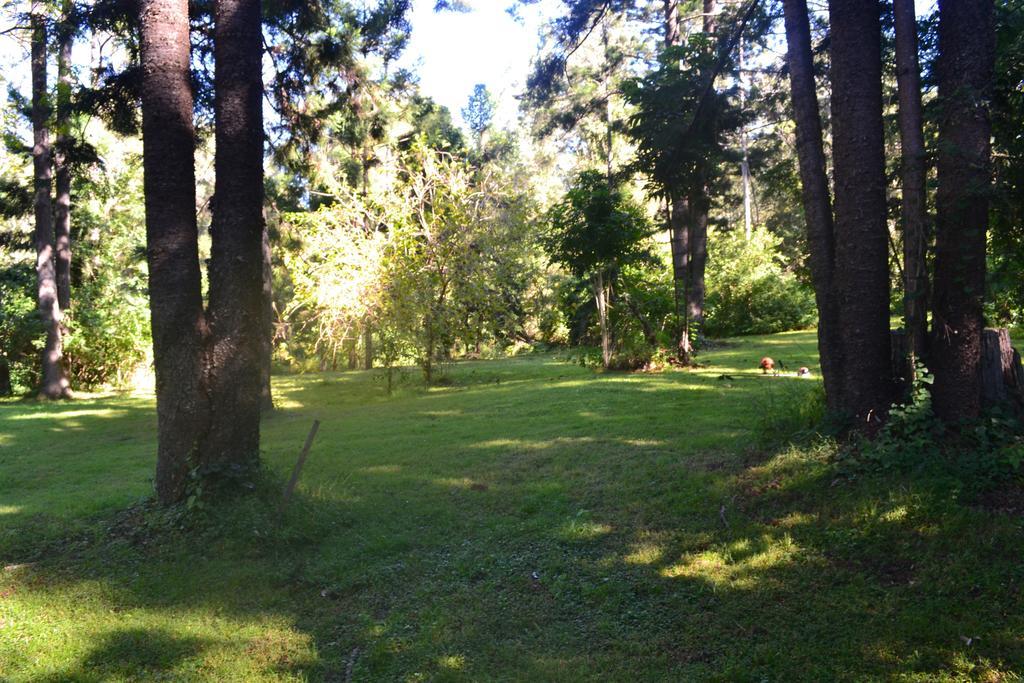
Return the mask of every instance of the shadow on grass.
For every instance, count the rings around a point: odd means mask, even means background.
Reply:
[[[878,478],[836,482],[826,446],[762,451],[751,447],[760,380],[720,382],[714,372],[600,376],[565,364],[517,361],[511,371],[481,363],[455,369],[456,386],[383,400],[349,392],[372,386],[369,376],[287,384],[278,393],[288,406],[266,424],[268,467],[282,478],[312,416],[328,417],[293,506],[279,519],[273,490],[208,511],[201,523],[181,522],[142,510],[101,519],[82,534],[9,544],[5,561],[36,563],[2,578],[29,632],[27,647],[45,657],[45,638],[57,633],[84,633],[90,645],[52,668],[85,678],[142,678],[187,671],[206,679],[304,677],[316,680],[815,680],[1008,676],[1024,667],[1020,521],[963,507],[944,482]],[[5,517],[17,526],[28,512]]]
[[[96,645],[91,648],[81,661],[60,672],[42,676],[39,683],[96,682],[114,680],[157,680],[182,675],[177,669],[182,662],[196,657],[209,645],[208,641],[193,637],[182,637],[157,628],[131,628],[117,630],[104,635]]]

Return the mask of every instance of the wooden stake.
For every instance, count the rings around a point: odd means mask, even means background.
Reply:
[[[313,441],[318,431],[320,424],[319,420],[314,420],[311,428],[299,457],[293,469],[292,475],[283,492],[283,497],[280,508],[283,512],[296,486],[304,464]]]

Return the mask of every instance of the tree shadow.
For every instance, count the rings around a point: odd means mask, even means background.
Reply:
[[[37,679],[40,683],[95,682],[114,680],[149,680],[188,677],[176,669],[180,664],[198,655],[210,645],[210,641],[201,638],[180,636],[158,628],[125,628],[106,633],[77,663],[62,671],[45,675]]]

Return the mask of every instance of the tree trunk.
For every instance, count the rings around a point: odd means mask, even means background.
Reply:
[[[690,362],[693,351],[690,338],[688,295],[689,280],[688,276],[690,256],[690,209],[688,200],[681,198],[671,199],[669,204],[670,220],[670,241],[673,264],[673,278],[675,294],[678,309],[679,301],[683,302],[682,320],[678,332],[677,352],[680,362],[686,364]]]
[[[72,83],[71,64],[73,41],[72,13],[74,4],[69,0],[63,0],[62,21],[58,29],[58,72],[56,126],[59,135],[55,157],[56,179],[56,194],[54,212],[55,223],[56,271],[57,288],[59,304],[62,311],[68,310],[71,302],[71,242],[70,238],[71,218],[71,170],[66,153],[71,143],[71,95]]]
[[[215,111],[215,196],[212,204],[209,314],[211,338],[209,358],[212,410],[210,431],[203,449],[203,464],[214,470],[250,471],[258,466],[261,392],[261,342],[263,331],[263,195],[262,48],[260,0],[216,0],[214,7]]]
[[[345,342],[347,361],[347,370],[356,370],[358,367],[357,337],[353,336]]]
[[[822,140],[822,125],[816,92],[809,22],[806,0],[783,0],[787,43],[787,59],[790,75],[791,98],[796,129],[796,142],[809,253],[809,262],[819,318],[818,331],[818,345],[827,404],[832,411],[838,411],[842,388],[841,350],[838,343],[838,312],[834,282],[835,243],[832,208]]]
[[[374,356],[373,333],[371,322],[368,318],[364,324],[363,337],[364,365],[364,370],[369,370],[373,369]],[[478,344],[479,347],[479,339]]]
[[[904,324],[909,338],[907,378],[913,378],[915,361],[925,356],[927,339],[927,300],[928,278],[926,260],[927,226],[926,183],[926,161],[922,122],[921,86],[918,58],[916,18],[913,0],[894,0],[893,7],[895,23],[895,45],[899,106],[899,120],[901,143],[901,179],[902,183],[901,214],[903,224],[904,260]]]
[[[741,177],[744,205],[744,234],[746,241],[750,241],[752,234],[752,190],[750,172],[747,128],[744,122],[741,131],[741,149],[742,153],[741,168]],[[741,36],[739,44],[739,81],[740,107],[741,113],[746,113],[745,58],[744,42]]]
[[[710,200],[707,193],[707,185],[703,181],[689,201],[691,220],[689,278],[687,289],[687,313],[691,338],[697,338],[695,346],[699,349],[703,334],[704,310],[706,289],[705,278],[707,258],[708,225]]]
[[[692,350],[689,331],[688,296],[688,276],[690,257],[690,214],[688,201],[680,188],[666,187],[667,207],[673,275],[673,283],[677,320],[677,355],[680,362],[687,364],[691,361]],[[678,0],[664,0],[665,44],[667,48],[681,45],[682,41]]]
[[[0,355],[0,396],[10,396],[12,393],[12,386],[9,361],[4,357]]]
[[[982,336],[981,367],[983,405],[987,407],[1005,406],[1019,413],[1024,406],[1024,370],[1021,366],[1020,356],[1012,346],[1009,331],[1005,328],[999,329],[984,329]]]
[[[939,5],[939,46],[938,77],[940,110],[939,137],[933,325],[930,353],[934,374],[933,403],[937,416],[950,423],[975,417],[980,413],[982,389],[980,366],[986,263],[986,240],[990,178],[990,124],[988,107],[994,66],[993,4],[991,0],[943,0]]]
[[[262,333],[260,337],[261,346],[260,351],[260,365],[261,375],[260,379],[261,391],[260,403],[261,411],[268,413],[274,409],[271,383],[273,347],[275,328],[273,295],[272,254],[267,227],[264,221],[261,239],[262,265],[261,279],[262,283],[261,299],[262,305]]]
[[[52,154],[49,131],[49,108],[47,88],[47,36],[45,11],[40,3],[33,2],[31,9],[31,67],[34,189],[35,193],[34,207],[35,211],[34,245],[36,253],[37,307],[46,335],[41,357],[42,376],[38,394],[41,398],[58,399],[70,397],[69,385],[63,365],[62,352],[62,313],[59,305],[55,270],[53,217],[51,196],[52,184],[51,158]]]
[[[698,349],[703,336],[704,309],[706,288],[705,281],[710,201],[707,179],[708,175],[705,159],[698,174],[700,176],[695,190],[689,199],[690,219],[690,252],[687,293],[687,312],[690,328],[690,338],[696,337]],[[717,0],[703,0],[702,31],[713,39],[717,28]]]
[[[877,0],[830,0],[833,146],[835,187],[835,283],[839,307],[839,343],[842,349],[843,369],[841,409],[864,429],[872,432],[884,417],[892,399],[892,383],[889,314],[889,274],[881,78],[881,40],[880,7]]]
[[[665,47],[671,47],[681,45],[681,36],[679,23],[678,6],[679,0],[664,0],[665,38]]]
[[[592,283],[599,320],[602,348],[602,362],[605,369],[610,368],[612,357],[612,352],[610,330],[608,315],[608,284],[604,273],[598,272],[593,278]]]
[[[143,124],[144,179],[150,307],[156,381],[158,428],[157,493],[163,504],[175,503],[183,498],[190,468],[196,464],[197,448],[208,426],[209,401],[203,388],[204,376],[203,349],[206,326],[203,312],[195,203],[193,100],[190,75],[188,0],[142,0],[139,6],[142,114]]]
[[[710,35],[715,33],[717,29],[717,0],[703,0],[703,15],[702,20],[703,28],[703,32]]]

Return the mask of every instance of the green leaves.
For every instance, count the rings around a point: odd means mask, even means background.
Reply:
[[[653,233],[653,229],[643,209],[626,195],[622,187],[610,183],[608,179],[596,171],[585,171],[579,174],[561,202],[554,205],[547,214],[548,229],[544,239],[544,247],[553,261],[562,265],[575,276],[583,278],[601,272],[609,272],[623,265],[650,258],[650,252],[642,242]]]

